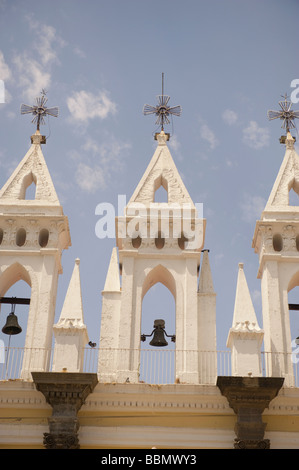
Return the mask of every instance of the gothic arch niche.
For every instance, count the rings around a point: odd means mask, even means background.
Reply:
[[[9,373],[9,378],[19,378],[23,357],[23,349],[25,345],[27,327],[29,315],[29,305],[16,305],[14,312],[18,319],[18,322],[22,330],[19,334],[10,336],[2,332],[2,329],[6,322],[7,317],[12,311],[12,304],[0,304],[0,338],[3,342],[5,347],[9,346],[9,350],[6,350],[5,354],[4,363],[0,364],[0,378],[3,378],[4,368],[5,366],[5,373]],[[31,298],[31,280],[27,270],[17,263],[4,270],[6,271],[0,276],[0,297],[6,297]]]
[[[165,322],[165,329],[168,335],[174,335],[176,330],[176,292],[175,281],[171,273],[163,266],[159,265],[148,274],[144,282],[142,292],[141,334],[151,334],[153,330],[154,321],[162,318]],[[165,347],[154,347],[149,344],[154,336],[147,338],[145,342],[141,342],[140,380],[146,382],[155,380],[154,383],[174,383],[175,377],[175,343],[171,341],[171,337],[164,337],[169,344]]]
[[[17,262],[7,267],[3,267],[1,272],[1,266],[0,269],[0,297],[21,297],[30,298],[30,306],[28,314],[30,316],[31,311],[35,313],[38,309],[36,308],[38,301],[38,281],[36,275],[30,267],[26,267]],[[28,315],[21,326],[26,333],[26,324],[28,328]],[[0,319],[2,315],[1,308],[1,303],[0,306]],[[32,317],[32,324],[36,320]],[[20,285],[18,281],[24,281]],[[16,307],[16,315],[17,313],[17,309],[21,307]],[[31,345],[27,345],[26,347],[31,347]],[[2,325],[0,329],[2,329]]]
[[[18,318],[18,322],[22,329],[22,331],[20,334],[12,336],[10,344],[11,347],[24,347],[25,343],[26,327],[28,319],[29,305],[15,305],[15,314]],[[29,285],[23,280],[19,280],[6,292],[5,297],[13,297],[30,298],[31,294],[31,289]],[[8,342],[8,336],[1,331],[6,321],[7,316],[12,310],[11,304],[1,304],[0,329],[1,334],[1,338],[7,346]]]
[[[166,179],[161,175],[154,181],[154,203],[168,203],[168,183]]]
[[[37,180],[35,175],[31,172],[30,171],[23,179],[21,186],[20,195],[20,199],[29,200],[35,200],[36,194],[36,188]]]

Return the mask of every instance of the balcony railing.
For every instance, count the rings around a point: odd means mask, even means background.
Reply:
[[[116,355],[122,356],[136,354],[139,359],[139,382],[153,384],[168,384],[175,383],[176,379],[175,374],[175,366],[176,356],[180,351],[161,349],[121,350],[117,349],[104,350],[97,348],[84,348],[84,360],[82,372],[87,372],[98,373],[98,357],[101,352],[109,352],[112,363]],[[40,363],[40,357],[43,356],[43,363],[48,365],[43,370],[51,372],[53,363],[53,349],[30,349],[9,347],[0,347],[0,381],[22,379],[22,371],[26,362],[26,358],[30,357],[30,370],[41,370]],[[211,383],[211,374],[217,376],[231,376],[231,350],[223,351],[181,351],[185,356],[186,361],[195,359],[192,355],[197,356],[200,381],[200,384],[206,384]],[[289,355],[282,353],[275,353],[275,357],[273,361],[273,353],[262,352],[261,357],[261,362],[262,376],[267,377],[271,371],[270,362],[286,362],[290,358],[293,364],[294,383],[295,388],[299,386],[298,361],[296,356],[289,357]]]

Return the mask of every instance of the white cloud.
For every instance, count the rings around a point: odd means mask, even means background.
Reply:
[[[24,98],[31,101],[36,97],[39,96],[42,88],[48,89],[50,85],[51,81],[51,73],[43,68],[40,63],[25,53],[14,57],[13,61],[18,73],[18,84],[21,89],[22,87]]]
[[[212,150],[218,145],[218,141],[213,131],[209,128],[207,124],[202,124],[200,127],[200,136],[202,139],[207,141],[211,150]]]
[[[76,175],[76,181],[82,190],[88,192],[94,192],[98,189],[105,189],[106,185],[106,180],[105,175],[102,168],[98,166],[92,167],[84,163],[80,162],[77,168]]]
[[[239,204],[242,210],[242,219],[246,222],[252,223],[253,222],[260,218],[261,214],[262,213],[264,209],[266,204],[266,200],[263,198],[259,196],[251,196],[247,194],[245,196],[244,194],[243,202]]]
[[[222,118],[225,123],[231,126],[237,122],[238,117],[237,113],[232,110],[228,109],[226,109],[222,114]]]
[[[184,160],[183,156],[181,152],[181,145],[176,135],[172,135],[170,140],[169,143],[170,148],[174,151],[179,162]]]
[[[248,127],[243,130],[243,141],[250,147],[254,149],[259,149],[265,147],[269,145],[270,135],[269,130],[266,128],[259,127],[256,121],[250,121]]]
[[[97,118],[104,119],[110,114],[115,114],[116,110],[116,104],[112,101],[110,99],[106,91],[100,91],[96,94],[83,90],[73,93],[67,100],[67,105],[69,110],[71,114],[71,119],[82,122],[87,122],[91,119]]]
[[[31,101],[40,94],[42,88],[49,89],[51,82],[52,67],[54,63],[59,63],[58,58],[58,54],[61,48],[65,45],[65,41],[58,35],[55,28],[49,25],[40,22],[34,19],[33,15],[28,15],[25,17],[30,29],[34,34],[34,40],[30,48],[23,52],[15,54],[12,60],[15,69],[14,74],[17,78],[17,84],[22,90],[22,94],[24,98]]]
[[[86,54],[85,53],[80,47],[76,46],[73,50],[74,54],[78,56],[78,57],[83,59],[86,58]]]
[[[169,146],[175,151],[179,151],[180,149],[180,142],[178,140],[176,135],[172,136],[169,142]]]
[[[111,137],[105,141],[100,144],[91,138],[87,137],[85,142],[82,147],[83,150],[89,152],[96,160],[101,162],[101,165],[115,168],[117,166],[121,166],[121,160],[119,156],[126,151],[131,148],[131,145],[127,143],[117,141],[114,137]]]
[[[6,62],[5,61],[2,51],[0,51],[0,81],[1,79],[0,88],[0,102],[1,104],[10,102],[11,100],[11,95],[8,90],[7,87],[7,82],[12,79],[12,72],[10,68]]]
[[[111,181],[114,171],[121,171],[124,155],[126,154],[127,150],[131,148],[130,144],[118,141],[113,137],[100,144],[96,141],[89,137],[88,137],[82,145],[80,151],[76,150],[72,152],[71,157],[77,164],[77,168],[75,176],[77,183],[82,190],[86,192],[92,193],[96,191],[105,189]],[[84,155],[84,161],[83,163],[81,155]]]
[[[38,51],[41,61],[43,65],[47,65],[52,62],[58,60],[57,51],[55,48],[56,45],[60,48],[66,45],[66,43],[57,33],[55,28],[49,25],[40,22],[34,19],[33,15],[27,15],[26,18],[30,28],[34,33],[36,37],[36,41],[34,43],[33,48]]]

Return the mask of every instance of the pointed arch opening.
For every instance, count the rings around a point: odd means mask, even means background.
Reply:
[[[15,263],[10,266],[6,268],[4,272],[0,276],[0,297],[5,296],[7,291],[17,282],[20,280],[24,281],[31,289],[32,283],[31,278],[29,273],[24,266],[19,263]],[[1,303],[0,306],[1,309]]]
[[[35,175],[31,172],[30,171],[23,179],[21,186],[20,195],[20,199],[27,200],[35,200],[36,196],[36,189],[37,179]]]
[[[159,265],[148,274],[144,282],[142,292],[141,334],[150,335],[154,329],[155,320],[164,320],[165,324],[164,329],[169,336],[175,335],[176,329],[176,290],[175,281],[171,273],[164,267]],[[164,347],[151,346],[150,343],[154,336],[153,334],[151,337],[147,337],[145,342],[141,342],[140,380],[144,382],[157,383],[174,383],[175,379],[175,344],[170,337],[163,335],[168,344]]]
[[[155,180],[154,185],[154,203],[168,203],[168,183],[166,179],[161,175]]]
[[[175,280],[173,276],[168,269],[160,264],[152,269],[147,275],[144,281],[142,289],[142,300],[149,289],[159,282],[169,289],[175,300],[176,298],[176,287]]]
[[[23,359],[27,328],[29,313],[29,305],[19,304],[13,304],[13,302],[8,304],[0,303],[0,339],[5,348],[5,353],[4,360],[0,365],[0,379],[11,378],[9,379],[20,378]],[[31,278],[25,268],[18,263],[15,264],[6,269],[0,277],[0,297],[9,298],[20,298],[31,299]],[[17,318],[17,324],[21,327],[22,331],[18,334],[12,335],[5,334],[2,330],[6,324],[12,311]]]

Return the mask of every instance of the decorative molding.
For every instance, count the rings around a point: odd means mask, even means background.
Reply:
[[[79,443],[79,439],[77,435],[70,433],[60,433],[54,435],[50,433],[44,433],[44,436],[43,443],[47,450],[48,449],[79,449],[80,447]]]
[[[247,440],[235,439],[234,444],[234,448],[237,449],[270,449],[270,441],[269,439],[255,440]]]
[[[65,235],[68,231],[68,223],[67,218],[61,218],[61,216],[45,215],[38,216],[37,214],[35,219],[31,218],[28,219],[25,214],[21,214],[13,218],[7,218],[7,216],[0,216],[0,227],[3,231],[3,237],[0,250],[6,251],[16,249],[18,252],[26,250],[36,250],[39,252],[42,248],[39,244],[39,235],[41,230],[45,229],[49,231],[49,239],[47,244],[47,248],[56,248],[63,249],[68,247],[70,242],[69,237],[66,238]],[[26,233],[26,239],[25,243],[22,247],[16,246],[16,237],[17,231],[21,228],[25,229]]]
[[[268,377],[269,378],[261,377],[217,377],[217,384],[222,394],[227,398],[229,405],[234,411],[237,416],[237,421],[235,425],[235,431],[237,438],[235,439],[234,448],[241,449],[270,449],[270,441],[264,439],[266,425],[262,420],[262,414],[269,405],[271,401],[276,397],[284,382],[284,378]]]
[[[92,392],[98,381],[96,374],[80,373],[41,372],[32,372],[32,376],[37,389],[45,396],[47,402],[52,406],[53,410],[52,417],[48,419],[49,425],[49,433],[44,433],[44,446],[48,449],[76,449],[80,448],[78,436],[79,422],[77,418],[77,414],[88,395]]]

